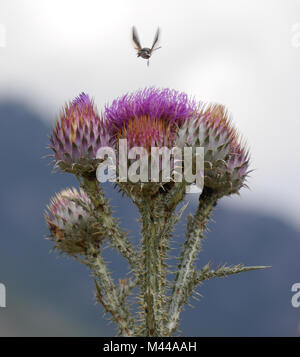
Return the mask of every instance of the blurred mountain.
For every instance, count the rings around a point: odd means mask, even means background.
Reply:
[[[50,159],[41,158],[50,153],[46,148],[50,129],[34,110],[26,104],[13,102],[0,102],[0,160],[1,165],[0,186],[0,280],[7,287],[7,307],[0,309],[0,336],[110,336],[115,334],[114,328],[104,319],[102,307],[94,304],[93,283],[88,271],[78,263],[65,257],[58,257],[57,253],[49,254],[52,243],[44,239],[47,232],[43,217],[45,207],[54,193],[68,186],[77,185],[73,177],[67,174],[53,173]],[[213,217],[216,223],[212,223],[199,258],[199,267],[210,261],[216,265],[220,263],[258,265],[272,265],[271,269],[246,273],[222,279],[214,279],[205,283],[198,291],[203,295],[200,302],[193,301],[194,309],[189,308],[184,312],[181,330],[183,336],[300,336],[300,310],[291,306],[291,285],[300,281],[300,244],[299,233],[278,218],[249,212],[243,212],[226,209],[219,206]],[[126,198],[122,198],[109,185],[104,188],[110,198],[116,215],[121,217],[121,222],[131,233],[132,239],[137,240],[140,228],[136,221],[136,209]],[[123,275],[125,265],[118,254],[108,253],[116,277]],[[184,235],[184,223],[178,226],[172,243],[174,247],[179,247]],[[191,203],[186,213],[196,208]]]

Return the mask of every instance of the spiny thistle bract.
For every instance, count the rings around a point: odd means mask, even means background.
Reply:
[[[87,95],[83,93],[63,110],[50,138],[56,164],[61,170],[74,173],[82,189],[79,193],[75,189],[63,191],[52,199],[45,217],[56,249],[71,255],[90,269],[94,278],[97,298],[111,318],[117,324],[119,334],[126,336],[171,336],[176,332],[180,321],[180,314],[197,287],[209,278],[225,276],[266,267],[236,265],[213,269],[207,264],[200,270],[196,263],[211,214],[220,198],[238,192],[244,186],[249,170],[249,153],[233,126],[225,108],[220,105],[209,105],[189,99],[186,94],[168,89],[146,88],[117,99],[105,107],[103,118],[98,115],[93,103]],[[125,150],[138,146],[151,158],[153,146],[159,148],[188,147],[193,149],[192,164],[196,159],[197,147],[204,147],[204,187],[200,195],[197,209],[187,217],[186,237],[174,270],[169,267],[169,244],[175,225],[180,219],[187,205],[177,212],[176,208],[185,196],[187,183],[174,181],[168,183],[158,182],[117,182],[121,190],[126,193],[139,210],[141,226],[141,241],[137,246],[133,245],[119,225],[97,179],[96,170],[101,161],[96,158],[97,150],[106,145],[118,152],[119,139],[127,139]],[[128,261],[131,275],[128,280],[121,280],[117,288],[103,256],[100,246],[104,239],[107,244],[118,251]],[[168,273],[173,273],[174,279],[170,282]],[[136,298],[130,299],[135,292]],[[132,162],[126,157],[126,163]]]
[[[50,236],[55,245],[55,248],[60,250],[64,253],[72,254],[85,254],[88,242],[90,241],[98,247],[103,238],[101,235],[96,233],[94,228],[95,224],[95,220],[92,216],[88,214],[87,209],[92,208],[90,199],[82,189],[78,192],[75,188],[63,190],[52,198],[45,214],[45,218],[50,232]],[[85,205],[86,210],[82,205],[77,203],[79,201]]]
[[[56,166],[59,166],[61,170],[77,174],[88,174],[95,171],[99,162],[96,158],[96,154],[98,149],[103,146],[109,146],[109,135],[105,124],[103,118],[99,116],[92,100],[85,93],[81,93],[77,98],[71,102],[61,111],[59,121],[58,119],[50,137],[51,148],[54,152],[54,158],[56,162]]]

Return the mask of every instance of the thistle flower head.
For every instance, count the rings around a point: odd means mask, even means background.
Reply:
[[[186,94],[168,89],[159,89],[150,87],[124,96],[113,101],[110,106],[106,106],[104,115],[107,120],[111,132],[115,139],[122,138],[126,138],[129,147],[140,146],[147,148],[154,146],[173,146],[176,138],[177,126],[181,126],[184,121],[192,117],[197,109],[196,103],[190,100]]]
[[[244,182],[248,173],[249,161],[249,152],[240,139],[236,130],[232,124],[227,111],[223,105],[207,105],[202,107],[200,111],[195,117],[190,120],[185,122],[178,132],[176,144],[181,147],[185,145],[204,147],[205,180],[204,185],[227,194],[237,193],[242,186],[245,186]]]
[[[45,214],[45,219],[50,232],[50,235],[55,244],[55,248],[59,249],[65,253],[74,254],[84,254],[88,242],[99,244],[103,238],[96,234],[94,230],[95,221],[79,203],[79,201],[87,207],[92,207],[89,198],[83,190],[77,191],[75,188],[62,191],[52,198]]]
[[[102,146],[108,146],[110,138],[105,124],[103,120],[98,114],[93,102],[88,95],[82,93],[62,110],[60,114],[60,118],[57,122],[50,137],[51,148],[54,152],[54,156],[56,163],[62,170],[74,173],[78,172],[81,173],[94,171],[97,162],[96,157],[97,150]]]
[[[187,95],[171,89],[161,89],[150,87],[127,94],[113,101],[111,105],[105,107],[104,116],[112,137],[114,146],[119,152],[119,139],[127,139],[127,149],[135,147],[141,147],[146,149],[147,152],[139,153],[139,158],[147,160],[152,159],[151,148],[161,148],[166,147],[171,149],[174,145],[176,140],[178,128],[187,120],[193,117],[198,107],[196,102],[189,99]],[[130,191],[133,192],[133,185],[135,194],[139,195],[139,190],[155,192],[159,189],[159,185],[149,182],[145,184],[138,181],[134,184],[130,183]],[[144,182],[144,177],[151,181],[150,165],[143,169],[143,179],[140,180]],[[159,161],[156,166],[159,175],[161,175],[163,164]],[[174,164],[171,158],[170,167],[172,171]]]

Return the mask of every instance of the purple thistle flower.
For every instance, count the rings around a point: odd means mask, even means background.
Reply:
[[[165,146],[172,147],[175,143],[177,131],[184,121],[192,117],[197,111],[198,106],[195,101],[190,100],[186,94],[170,89],[161,89],[150,87],[126,95],[113,101],[111,105],[105,107],[104,115],[111,134],[115,142],[121,138],[126,138],[128,147],[141,146],[146,148],[150,151],[153,146],[160,147]]]
[[[191,101],[185,93],[181,93],[170,89],[161,89],[150,87],[126,95],[113,101],[111,105],[105,107],[104,115],[113,131],[119,130],[127,126],[128,122],[131,120],[147,117],[150,121],[153,120],[162,121],[168,124],[175,124],[179,126],[196,112],[198,107],[195,101]]]
[[[72,103],[73,106],[80,106],[81,108],[83,107],[87,107],[91,105],[92,105],[92,101],[90,99],[88,95],[83,92],[80,95],[74,99]]]

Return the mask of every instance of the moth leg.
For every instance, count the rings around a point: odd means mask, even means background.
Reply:
[[[161,48],[162,48],[161,45],[160,47],[154,48],[152,51],[152,52]]]

